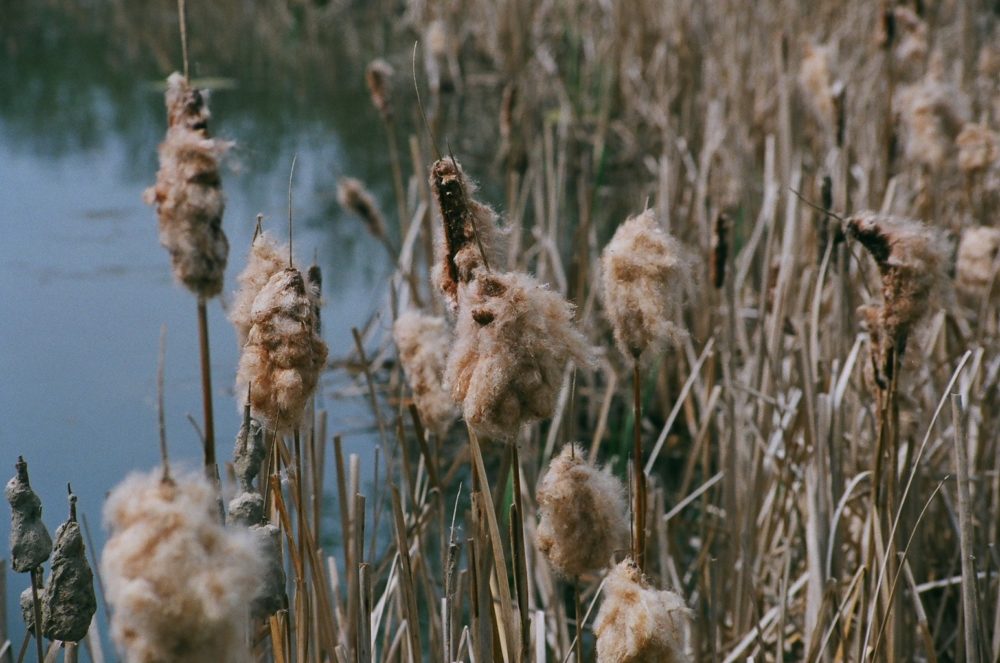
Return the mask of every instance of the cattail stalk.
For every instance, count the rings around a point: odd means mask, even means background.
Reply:
[[[199,296],[197,304],[199,349],[199,353],[201,368],[201,383],[203,407],[204,427],[203,453],[205,471],[210,481],[214,481],[217,473],[215,447],[214,424],[209,337],[206,302],[204,297]]]
[[[641,373],[639,364],[637,359],[633,366],[634,441],[633,448],[634,493],[633,515],[634,519],[634,543],[633,556],[641,572],[645,571],[646,517],[646,478],[643,469],[643,455],[641,425],[642,412],[641,397]]]
[[[962,585],[961,591],[965,645],[965,660],[971,663],[977,663],[982,660],[979,651],[977,633],[978,621],[976,579],[973,553],[973,539],[972,504],[969,481],[969,460],[966,446],[967,442],[964,431],[961,395],[956,393],[951,395],[956,470],[957,476]]]

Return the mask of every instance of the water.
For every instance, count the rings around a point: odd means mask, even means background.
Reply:
[[[202,419],[195,299],[171,278],[168,255],[158,244],[154,210],[141,202],[142,190],[156,179],[156,148],[165,131],[162,91],[154,85],[169,73],[162,56],[175,50],[168,19],[149,34],[121,28],[137,19],[104,9],[87,19],[44,3],[14,3],[0,27],[0,478],[12,477],[17,454],[26,456],[34,487],[43,501],[45,522],[52,534],[67,515],[66,484],[71,481],[99,551],[104,539],[100,513],[104,495],[132,469],[147,469],[157,464],[156,365],[161,325],[167,325],[166,422],[172,461],[198,466],[201,446],[187,415]],[[284,233],[288,170],[294,153],[298,155],[294,188],[296,253],[306,266],[315,256],[324,276],[324,333],[332,357],[344,356],[352,346],[350,328],[362,326],[383,305],[390,268],[381,247],[334,202],[336,173],[350,173],[370,181],[386,212],[393,210],[382,130],[363,90],[363,59],[317,49],[315,41],[280,48],[262,65],[257,44],[236,25],[228,42],[193,51],[195,76],[226,76],[211,97],[213,133],[238,143],[223,181],[228,201],[224,225],[231,244],[226,290],[230,294],[245,258],[258,211],[266,215],[265,227]],[[227,459],[239,420],[232,387],[239,348],[218,299],[209,308],[218,456]],[[349,379],[332,371],[323,378],[321,401],[330,412],[329,432],[345,432],[345,451],[369,456],[373,442],[364,400],[334,400],[331,395]],[[8,630],[17,650],[24,632],[16,600],[27,577],[8,573]],[[6,508],[0,520],[0,539],[9,538]],[[166,18],[173,5],[153,3]]]

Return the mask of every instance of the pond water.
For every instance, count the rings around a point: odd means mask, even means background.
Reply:
[[[100,512],[104,495],[132,469],[148,469],[157,463],[156,369],[161,325],[167,325],[166,378],[166,422],[172,461],[199,465],[201,448],[187,415],[202,419],[195,300],[171,278],[168,254],[158,245],[155,211],[141,202],[142,190],[155,180],[157,147],[166,128],[160,83],[171,70],[148,44],[159,43],[160,54],[177,50],[174,42],[158,43],[159,34],[122,39],[101,27],[105,14],[86,20],[46,3],[16,3],[0,22],[0,229],[0,476],[12,477],[18,453],[28,460],[33,486],[43,501],[45,522],[52,533],[67,515],[66,484],[71,481],[99,551],[104,541]],[[385,210],[392,210],[383,132],[363,86],[363,58],[338,57],[335,66],[316,66],[324,59],[313,53],[306,69],[291,51],[260,66],[252,43],[241,44],[238,33],[232,45],[193,50],[192,69],[195,78],[219,77],[211,97],[213,134],[237,142],[222,182],[228,198],[224,226],[231,244],[226,293],[232,294],[260,211],[267,227],[284,232],[289,165],[297,153],[294,189],[296,253],[305,265],[316,258],[324,276],[324,334],[334,358],[352,349],[351,327],[361,326],[383,306],[390,269],[380,245],[335,204],[336,174],[349,173],[370,181]],[[219,459],[228,459],[239,418],[232,390],[238,345],[218,299],[209,308],[217,444]],[[371,457],[370,413],[364,400],[331,397],[348,378],[331,371],[324,379],[320,400],[329,412],[329,433],[345,432],[345,452]],[[16,651],[24,631],[16,601],[27,577],[7,572],[7,623]],[[9,523],[5,504],[0,531],[6,558]],[[167,19],[161,32],[170,35]]]

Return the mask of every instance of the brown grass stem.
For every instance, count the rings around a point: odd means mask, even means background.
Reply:
[[[638,360],[633,364],[633,395],[634,419],[633,428],[634,432],[633,447],[634,495],[633,515],[634,519],[634,543],[633,556],[641,571],[645,569],[646,517],[646,482],[642,459],[643,459],[641,426],[642,416],[641,385],[641,372]]]

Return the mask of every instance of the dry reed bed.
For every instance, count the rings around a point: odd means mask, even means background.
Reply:
[[[298,433],[269,434],[259,489],[264,516],[278,528],[288,579],[281,607],[247,631],[257,661],[549,660],[996,660],[1000,652],[1000,587],[994,567],[1000,478],[997,441],[998,313],[996,301],[1000,96],[997,16],[984,6],[946,2],[919,9],[863,3],[675,3],[471,2],[455,15],[423,2],[409,3],[399,31],[422,37],[417,61],[428,119],[405,116],[410,52],[368,68],[373,107],[385,124],[399,235],[358,181],[341,182],[341,199],[393,255],[398,267],[384,311],[396,326],[375,323],[355,332],[355,352],[347,360],[370,401],[380,441],[372,483],[360,476],[360,458],[344,457],[339,436],[329,445],[323,412],[294,400],[306,414]],[[616,266],[601,253],[625,217],[641,214],[670,258]],[[613,286],[635,272],[653,280],[633,303],[602,283],[602,270]],[[337,492],[338,546],[321,528],[326,487]],[[661,627],[620,639],[638,605]],[[262,396],[253,407],[273,408],[280,429],[292,422],[283,408]],[[612,553],[604,560],[572,555],[576,543]],[[316,317],[304,300],[292,315],[305,330]],[[623,489],[633,513],[613,508]],[[628,487],[615,489],[598,461]],[[503,211],[500,229],[487,198]],[[625,247],[636,258],[649,242]],[[330,452],[336,476],[324,476]],[[675,270],[691,264],[693,279]]]

